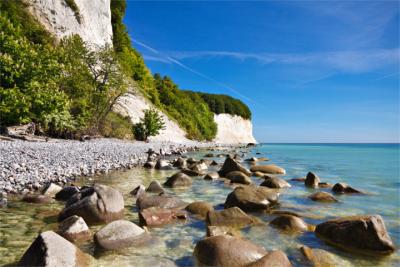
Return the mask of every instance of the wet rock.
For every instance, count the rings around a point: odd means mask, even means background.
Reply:
[[[279,194],[274,190],[263,187],[251,186],[240,186],[236,188],[235,187],[234,191],[229,194],[224,204],[225,208],[235,207],[235,206],[240,208],[245,211],[263,210],[269,208],[278,202],[278,198]]]
[[[173,166],[179,168],[185,168],[187,164],[186,163],[186,159],[185,159],[181,157],[178,158],[174,161]]]
[[[198,162],[199,161],[193,158],[188,158],[187,161],[188,164],[190,165]]]
[[[251,171],[253,172],[257,172],[257,171],[265,173],[274,174],[285,174],[286,172],[284,169],[276,165],[272,164],[268,165],[255,165],[250,168]]]
[[[70,242],[59,235],[52,231],[47,231],[40,234],[34,241],[22,257],[18,265],[21,266],[61,266],[72,267],[89,266],[92,260],[90,256],[84,253],[78,248]]]
[[[156,163],[152,161],[148,161],[144,163],[143,167],[146,168],[150,169],[154,169],[156,165]]]
[[[378,215],[366,215],[364,216],[360,216],[344,217],[324,222],[318,225],[315,230],[316,235],[328,243],[339,247],[345,249],[367,254],[371,253],[388,254],[395,252],[395,247],[387,231],[382,217]]]
[[[197,202],[193,202],[186,207],[186,210],[193,214],[195,214],[205,218],[208,212],[210,211],[214,211],[214,207],[209,203],[204,201],[195,201]]]
[[[50,196],[46,195],[25,195],[22,200],[23,202],[39,204],[44,204],[49,203],[53,200],[52,199]]]
[[[185,208],[188,204],[178,198],[170,196],[163,195],[159,196],[146,196],[145,194],[145,196],[138,198],[136,202],[138,209],[144,209],[152,207],[158,207],[168,209],[180,209]]]
[[[242,236],[241,235],[239,230],[235,228],[226,226],[214,226],[208,225],[207,228],[207,237],[222,235],[228,235],[238,237]]]
[[[237,207],[233,207],[220,211],[211,211],[207,213],[206,220],[207,225],[214,226],[226,226],[240,228],[248,226],[253,224],[256,222],[254,218],[248,215],[239,208]]]
[[[168,161],[161,159],[159,159],[156,163],[154,168],[158,170],[171,170],[172,168],[170,164],[169,165]]]
[[[67,186],[61,189],[57,194],[56,192],[55,199],[57,200],[66,201],[74,195],[79,192],[79,188],[76,186]]]
[[[204,176],[205,181],[206,180],[214,180],[219,178],[220,177],[218,173],[216,172],[211,172],[207,174]]]
[[[145,194],[146,190],[144,186],[145,185],[140,184],[131,191],[130,194],[131,195],[137,198],[138,198]]]
[[[332,194],[325,192],[317,192],[310,195],[309,198],[314,201],[325,202],[338,202],[338,201]]]
[[[351,266],[350,263],[331,253],[327,251],[320,249],[313,249],[305,246],[301,246],[300,250],[305,257],[312,265],[312,266],[319,267],[327,267],[346,266]]]
[[[272,226],[288,232],[303,232],[308,230],[309,229],[307,224],[300,218],[295,216],[289,215],[281,215],[271,221],[270,224]]]
[[[246,266],[249,267],[291,267],[292,265],[289,260],[287,256],[283,251],[277,250],[278,251],[273,251],[269,253],[260,259],[255,262],[254,262],[249,265]]]
[[[158,207],[149,207],[151,208],[144,209],[139,211],[139,217],[140,225],[149,226],[160,226],[171,223],[177,220],[178,219],[182,220],[186,220],[187,218],[187,214],[185,211],[179,210],[169,209],[165,209]]]
[[[320,182],[319,184],[318,182],[318,187],[321,188],[332,188],[333,186],[333,184],[328,183],[324,182]]]
[[[230,180],[233,183],[247,184],[247,185],[252,183],[252,180],[247,175],[242,172],[238,171],[233,171],[226,174],[226,178]]]
[[[250,162],[256,162],[259,160],[255,157],[253,157],[251,158],[245,159],[245,161]]]
[[[122,194],[118,191],[108,186],[96,184],[92,187],[83,189],[81,191],[68,201],[65,207],[59,215],[58,219],[61,221],[71,216],[76,215],[82,217],[87,224],[105,223],[123,218],[124,214],[124,202]]]
[[[195,171],[201,173],[202,173],[208,170],[208,167],[206,163],[204,162],[199,162],[195,163],[189,166],[189,169],[193,171]]]
[[[305,182],[306,178],[294,178],[290,179],[290,181],[301,182]]]
[[[50,183],[44,187],[42,191],[43,196],[44,195],[48,195],[53,197],[59,192],[62,190],[62,187],[53,183]]]
[[[261,183],[260,186],[262,186],[270,188],[290,188],[291,186],[289,183],[282,179],[277,177],[268,177],[270,178],[263,180],[265,181]]]
[[[220,176],[225,177],[229,172],[238,171],[239,171],[247,175],[251,175],[251,172],[245,168],[239,163],[230,157],[227,157],[222,167],[218,172]]]
[[[228,266],[232,267],[241,266],[246,266],[262,258],[267,252],[263,248],[244,239],[234,237],[226,235],[215,236],[206,238],[198,242],[194,250],[194,255],[199,266]]]
[[[209,164],[212,166],[218,166],[219,164],[214,160]]]
[[[187,175],[181,172],[179,172],[175,174],[167,179],[167,180],[164,184],[164,186],[175,188],[176,187],[188,187],[192,185],[192,181],[190,177]]]
[[[362,194],[362,192],[344,183],[337,183],[333,186],[332,191],[335,193],[343,194],[346,193],[351,193]]]
[[[308,187],[317,188],[319,183],[320,183],[320,179],[317,175],[312,172],[308,172],[304,183],[305,183],[305,186]]]
[[[123,220],[118,220],[110,223],[105,226],[97,232],[94,236],[94,240],[96,247],[105,250],[116,250],[128,247],[136,246],[140,246],[144,244],[151,239],[150,235],[143,229],[135,224],[129,221]]]
[[[257,171],[256,172],[252,172],[252,175],[258,177],[264,177],[265,175],[265,173]]]
[[[205,153],[204,157],[209,158],[215,157],[214,156],[214,154],[210,153],[206,154]]]
[[[202,176],[206,173],[193,170],[187,169],[183,169],[182,168],[181,173],[183,173],[189,176]]]
[[[71,242],[80,241],[85,241],[90,239],[91,237],[91,233],[88,227],[82,217],[80,217],[75,215],[70,217],[69,217],[61,222],[59,226],[58,233],[59,234],[63,237]]]
[[[157,193],[163,193],[164,191],[164,190],[159,182],[160,181],[154,180],[149,184],[149,185],[146,190],[146,192]]]

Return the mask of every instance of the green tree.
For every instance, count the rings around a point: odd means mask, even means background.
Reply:
[[[140,122],[133,125],[133,131],[134,135],[137,140],[146,141],[147,141],[150,136],[155,136],[159,134],[160,130],[164,129],[165,128],[165,124],[163,119],[159,113],[154,109],[150,109],[144,110],[144,116],[145,117],[141,118]]]

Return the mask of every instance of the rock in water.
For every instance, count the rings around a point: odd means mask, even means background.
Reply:
[[[234,191],[229,194],[225,202],[224,207],[227,208],[234,207],[238,207],[245,211],[249,211],[262,210],[267,209],[277,203],[279,194],[274,190],[263,187],[251,186],[240,186],[236,188],[235,187]]]
[[[241,231],[236,228],[225,226],[213,226],[209,225],[208,227],[207,225],[207,237],[222,235],[228,235],[232,236],[239,237],[241,236],[240,232]]]
[[[252,217],[248,215],[239,208],[237,207],[233,207],[220,211],[211,211],[207,213],[206,220],[207,225],[214,226],[225,226],[238,228],[242,228],[251,225],[255,223],[255,219]]]
[[[264,186],[270,188],[290,188],[291,186],[289,183],[282,179],[277,177],[270,177],[266,179],[265,180],[265,181],[260,184],[260,186]]]
[[[338,202],[338,201],[332,194],[325,192],[317,192],[312,194],[308,197],[313,201],[326,202]]]
[[[274,251],[269,253],[260,259],[253,263],[249,265],[246,266],[248,267],[291,267],[292,265],[289,260],[286,254],[279,250],[278,251]]]
[[[251,175],[251,172],[245,168],[239,163],[230,157],[227,157],[222,167],[218,172],[220,176],[225,177],[229,172],[238,171],[239,171],[247,175]]]
[[[155,167],[155,169],[160,170],[170,170],[171,168],[170,164],[165,160],[161,159],[160,159],[156,162]]]
[[[118,191],[108,186],[102,185],[95,185],[92,187],[86,188],[82,190],[67,202],[66,206],[59,215],[58,219],[61,221],[73,215],[77,215],[83,218],[87,224],[91,225],[92,224],[105,223],[123,218],[124,214],[124,202],[122,194]]]
[[[214,207],[210,204],[207,202],[201,201],[197,201],[190,204],[186,207],[186,210],[193,214],[199,215],[200,216],[204,218],[207,214],[210,211],[214,211]]]
[[[138,198],[145,194],[146,190],[145,186],[141,184],[140,184],[134,188],[130,193],[130,195],[134,196],[134,197]]]
[[[233,171],[226,174],[226,178],[230,180],[232,183],[236,183],[245,184],[247,185],[252,183],[252,180],[247,175],[242,172],[238,171]]]
[[[351,193],[362,194],[362,192],[356,189],[355,189],[348,185],[344,183],[337,183],[333,186],[332,191],[335,193],[342,194],[347,193]]]
[[[271,174],[285,174],[286,172],[284,169],[276,165],[272,164],[268,165],[255,165],[250,168],[251,171],[254,172],[261,172]]]
[[[219,174],[216,172],[211,172],[207,174],[204,176],[205,181],[206,180],[214,180],[219,178]]]
[[[186,160],[183,158],[180,157],[178,158],[174,161],[173,166],[179,168],[185,168],[187,164],[186,165]]]
[[[159,196],[146,196],[145,194],[145,196],[138,198],[136,202],[137,207],[141,210],[146,209],[152,207],[158,207],[166,209],[180,209],[184,208],[189,204],[177,198],[170,196],[163,195]]]
[[[149,226],[160,226],[171,223],[177,220],[178,219],[182,220],[186,220],[187,216],[187,214],[185,211],[172,209],[165,209],[158,207],[151,207],[139,211],[139,217],[140,225]]]
[[[317,175],[312,172],[308,172],[305,181],[305,186],[315,188],[317,188],[319,183],[320,183],[320,179]]]
[[[176,187],[188,187],[192,185],[192,181],[190,177],[187,175],[181,172],[179,172],[175,174],[167,179],[167,180],[164,184],[164,186],[175,188]]]
[[[31,195],[27,194],[29,195],[25,195],[22,200],[25,202],[29,203],[44,204],[49,203],[53,200],[52,199],[50,196],[46,195]]]
[[[149,185],[147,189],[146,190],[147,192],[156,193],[163,193],[164,191],[164,190],[159,182],[155,180],[153,180]]]
[[[60,223],[58,233],[65,238],[71,242],[89,240],[91,236],[91,233],[88,227],[82,217],[80,217],[75,215],[70,217],[69,217]]]
[[[66,186],[55,195],[55,199],[57,200],[66,201],[74,195],[79,192],[79,188],[76,186]]]
[[[296,216],[288,215],[282,215],[270,221],[270,225],[271,225],[282,230],[290,232],[304,232],[308,230],[308,225],[300,218]]]
[[[40,234],[35,240],[24,254],[19,262],[19,266],[42,266],[55,267],[59,266],[72,267],[88,266],[91,261],[91,257],[83,252],[69,241],[52,231],[47,231]]]
[[[263,248],[244,239],[234,237],[226,235],[217,235],[219,236],[208,237],[198,242],[194,250],[194,255],[199,266],[226,266],[233,267],[246,266],[262,258],[262,257],[268,253]]]
[[[150,236],[145,230],[133,223],[125,220],[117,220],[119,221],[114,221],[108,224],[98,231],[94,236],[94,240],[96,247],[105,250],[116,250],[128,247],[142,245],[150,240]]]
[[[329,243],[338,247],[363,253],[367,253],[389,254],[394,252],[395,247],[389,235],[386,230],[384,222],[381,216],[377,215],[368,215],[364,216],[358,216],[338,218],[338,219],[327,221],[317,225],[315,232],[318,237]]]
[[[300,249],[302,253],[305,257],[312,265],[312,266],[319,267],[327,267],[346,266],[352,266],[350,263],[331,253],[327,251],[320,249],[314,249],[304,246],[303,245]]]

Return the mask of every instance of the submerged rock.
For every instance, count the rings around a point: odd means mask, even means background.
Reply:
[[[349,262],[348,262],[333,254],[329,252],[322,249],[313,249],[305,246],[301,246],[300,250],[304,256],[312,265],[312,266],[319,267],[327,267],[346,266],[350,266]]]
[[[278,188],[276,189],[283,188],[290,188],[291,186],[288,182],[280,178],[276,177],[269,177],[265,179],[264,182],[263,182],[259,185],[262,186],[270,188]]]
[[[233,171],[226,174],[226,178],[230,180],[232,183],[236,183],[245,184],[247,185],[252,183],[252,180],[247,175],[242,172],[238,171]]]
[[[143,229],[135,224],[129,221],[123,220],[118,220],[110,223],[105,226],[98,231],[94,236],[94,242],[97,248],[105,250],[116,250],[128,247],[137,246],[142,245],[151,239],[150,235]]]
[[[207,213],[206,220],[207,225],[214,226],[225,226],[241,228],[244,227],[254,224],[256,222],[254,218],[248,215],[239,208],[237,207],[233,207],[220,211],[210,211]]]
[[[82,190],[67,202],[66,206],[59,215],[58,220],[61,221],[71,216],[76,215],[82,217],[87,224],[105,223],[123,218],[124,214],[124,202],[122,194],[118,191],[108,186],[95,184],[93,187],[86,188]]]
[[[18,265],[21,266],[46,266],[50,267],[59,266],[72,267],[89,266],[91,262],[91,257],[83,252],[73,244],[59,235],[52,231],[47,231],[40,234],[34,241],[22,257]]]
[[[210,211],[214,211],[214,207],[210,204],[208,202],[202,201],[195,201],[197,202],[193,202],[186,207],[186,210],[193,214],[199,215],[202,217],[206,217],[207,213]]]
[[[187,216],[187,214],[185,211],[172,209],[165,209],[158,207],[151,207],[139,211],[139,217],[140,225],[149,226],[159,226],[171,223],[176,220],[178,219],[182,220],[186,220]]]
[[[338,247],[363,253],[367,253],[389,254],[394,252],[395,247],[387,231],[382,217],[378,215],[367,215],[365,216],[359,216],[345,217],[327,221],[317,225],[315,232],[318,237],[329,243]]]
[[[300,218],[296,216],[288,215],[281,215],[272,220],[270,223],[271,226],[275,227],[288,232],[303,232],[308,231],[309,228],[307,224]]]
[[[337,183],[333,186],[332,191],[335,193],[343,194],[344,193],[351,193],[362,194],[362,192],[344,183]]]
[[[229,194],[225,202],[224,207],[227,208],[234,207],[238,207],[245,211],[262,210],[267,209],[277,203],[279,194],[275,191],[273,189],[269,189],[264,187],[252,186],[240,186],[236,188],[235,187],[234,191]]]
[[[247,265],[247,267],[291,267],[292,265],[289,260],[287,256],[283,251],[277,250],[278,251],[273,251],[269,253],[260,259],[255,262],[250,264],[251,265]]]
[[[229,172],[238,171],[239,171],[247,175],[251,175],[251,172],[245,168],[239,163],[230,157],[227,157],[222,167],[218,172],[220,176],[225,177]]]
[[[164,184],[164,186],[175,188],[176,187],[188,187],[192,185],[192,181],[190,177],[187,175],[181,172],[179,172],[175,174],[167,179],[167,180]]]
[[[308,197],[313,201],[326,202],[338,202],[338,201],[332,194],[325,192],[317,192],[312,194]]]
[[[214,157],[214,154],[210,153],[206,154],[203,156],[206,158],[210,158]]]
[[[274,174],[285,174],[286,172],[284,169],[276,165],[272,164],[268,165],[255,165],[250,168],[251,171],[253,172],[257,172],[257,171],[265,173]]]
[[[206,180],[214,180],[219,178],[220,177],[218,173],[219,172],[211,172],[207,174],[204,176],[205,181]]]
[[[172,196],[163,195],[149,196],[145,195],[137,199],[136,204],[139,210],[144,209],[152,207],[158,207],[166,209],[180,209],[184,208],[189,204],[177,198]]]
[[[76,186],[67,186],[61,189],[57,194],[56,192],[55,199],[57,200],[66,201],[74,195],[80,191],[78,187]]]
[[[156,193],[163,193],[164,191],[164,190],[161,185],[159,181],[155,180],[153,180],[149,185],[145,191],[147,192]]]
[[[239,237],[241,236],[240,232],[237,228],[225,226],[214,226],[208,225],[207,228],[207,237],[222,235],[228,235],[232,236]]]
[[[44,204],[49,203],[53,200],[52,199],[50,196],[46,195],[33,195],[27,194],[29,195],[25,195],[22,200],[23,202],[39,204]]]
[[[74,215],[70,217],[69,217],[61,222],[59,226],[58,233],[59,234],[63,237],[71,242],[80,241],[85,241],[90,239],[91,236],[91,232],[83,219],[84,218]]]
[[[305,183],[305,186],[315,188],[317,188],[319,183],[320,183],[320,179],[317,175],[312,172],[308,172],[304,183]]]
[[[228,266],[232,267],[241,266],[246,266],[262,258],[262,257],[268,253],[263,248],[244,239],[234,237],[227,235],[217,235],[219,236],[208,237],[198,242],[194,250],[194,255],[198,264],[202,266]]]

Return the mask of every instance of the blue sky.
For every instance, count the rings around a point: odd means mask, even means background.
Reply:
[[[273,1],[243,2],[233,1],[211,2],[198,1],[184,2],[129,1],[125,20],[134,45],[143,55],[151,71],[170,76],[182,89],[228,94],[245,102],[251,108],[253,115],[254,135],[259,142],[399,142],[399,74],[400,70],[399,25],[399,1]]]

